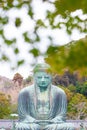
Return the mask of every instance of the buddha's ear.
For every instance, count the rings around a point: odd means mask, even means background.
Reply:
[[[52,75],[48,75],[50,76],[51,83],[52,81]]]
[[[51,76],[51,82],[53,79],[52,74]]]

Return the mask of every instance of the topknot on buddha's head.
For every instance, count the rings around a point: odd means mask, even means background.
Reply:
[[[50,73],[51,72],[51,68],[49,64],[45,63],[41,63],[37,64],[34,68],[33,73],[34,71],[34,75],[36,72],[44,71]]]

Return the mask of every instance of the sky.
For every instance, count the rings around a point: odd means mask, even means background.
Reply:
[[[22,36],[22,34],[24,31],[28,31],[31,33],[29,34],[32,38],[32,34],[34,27],[35,22],[31,20],[29,16],[28,18],[27,11],[27,7],[25,6],[19,10],[15,9],[12,9],[4,14],[3,13],[1,10],[1,15],[8,15],[10,19],[9,24],[5,25],[4,29],[5,35],[6,38],[11,39],[15,37],[18,39],[17,42],[16,46],[19,48],[21,53],[16,58],[12,51],[11,47],[8,47],[3,44],[3,39],[0,38],[0,47],[2,42],[3,45],[1,49],[3,49],[0,51],[7,51],[4,53],[9,56],[11,60],[11,64],[8,63],[3,61],[4,62],[0,62],[0,75],[3,76],[7,77],[11,79],[12,79],[15,73],[19,73],[25,78],[32,74],[33,67],[30,66],[30,62],[31,63],[35,62],[33,56],[27,52],[31,49],[32,49],[32,46],[26,43],[25,42]],[[41,38],[41,43],[39,44],[37,43],[36,45],[42,53],[44,53],[49,45],[50,43],[47,38],[46,38],[48,34],[52,36],[53,37],[55,41],[55,45],[61,45],[66,44],[71,41],[73,40],[77,40],[84,37],[85,36],[84,32],[83,34],[81,34],[76,30],[74,30],[71,36],[68,36],[66,33],[65,28],[54,30],[52,30],[49,28],[45,29],[40,29],[38,32]],[[44,3],[44,4],[39,0],[38,1],[34,0],[33,1],[32,6],[33,4],[35,14],[34,17],[37,21],[37,19],[41,19],[44,20],[45,18],[46,9],[53,11],[54,9],[54,7],[52,5]],[[15,66],[15,61],[22,58],[23,57],[24,59],[28,59],[28,60],[24,65],[17,69],[17,67],[13,72],[10,68]],[[20,17],[22,20],[22,24],[20,28],[21,29],[19,29],[14,26],[14,22],[16,17]],[[82,14],[81,10],[78,11],[72,14],[72,16],[78,15],[84,19],[84,18],[82,15]],[[37,62],[40,63],[44,62],[43,57],[41,56],[39,56]],[[59,16],[55,21],[62,20]],[[44,23],[48,25],[48,21],[45,22],[47,23]]]

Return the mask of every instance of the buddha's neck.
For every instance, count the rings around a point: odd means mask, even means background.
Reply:
[[[40,92],[44,93],[45,92],[49,89],[47,88],[39,88]]]
[[[48,86],[43,88],[38,86],[36,86],[36,90],[42,93],[44,93],[50,90],[51,85]]]

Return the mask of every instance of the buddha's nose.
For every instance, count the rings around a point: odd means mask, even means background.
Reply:
[[[44,75],[42,78],[42,81],[44,81]]]

